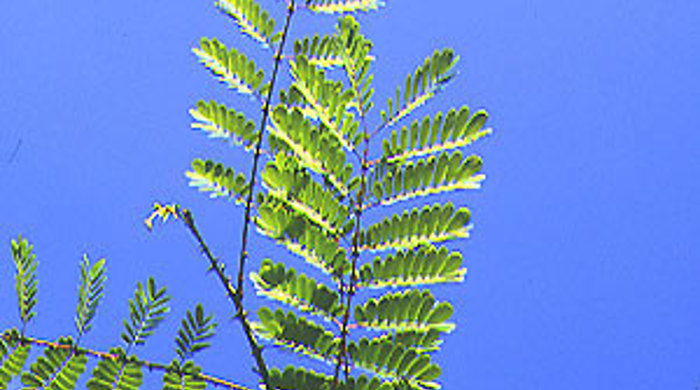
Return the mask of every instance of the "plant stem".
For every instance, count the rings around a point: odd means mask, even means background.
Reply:
[[[262,355],[262,348],[256,340],[243,305],[245,262],[248,256],[247,247],[249,230],[251,219],[253,199],[259,162],[261,153],[264,130],[269,117],[272,98],[285,43],[287,39],[292,17],[295,9],[295,1],[291,0],[287,6],[287,12],[286,19],[280,42],[274,60],[274,65],[269,88],[263,109],[251,172],[246,203],[240,253],[237,286],[232,297],[236,310],[236,316],[241,322],[253,355],[256,361],[258,371],[267,390],[275,389],[271,384],[268,370]],[[231,294],[230,282],[226,279],[227,291]]]
[[[66,349],[70,349],[74,355],[82,354],[101,359],[108,359],[117,361],[121,359],[119,356],[108,353],[67,344],[61,344],[36,338],[20,336],[22,342],[33,344],[45,348]],[[236,390],[251,390],[227,380],[219,378],[215,376],[201,373],[197,374],[186,373],[186,375],[190,375],[194,377],[216,386],[223,386],[229,389]],[[172,366],[143,360],[132,359],[130,362],[146,368],[150,370],[157,370],[167,372],[178,372]],[[12,337],[6,334],[1,337],[9,341]]]
[[[270,106],[281,61],[284,47],[288,34],[291,21],[295,8],[295,1],[291,0],[287,7],[287,16],[280,43],[277,50],[274,61],[274,67],[266,100],[262,110],[262,118],[260,123],[259,130],[251,172],[245,211],[244,222],[241,241],[241,249],[239,259],[239,267],[237,289],[237,296],[235,299],[242,300],[243,295],[244,277],[244,270],[245,262],[248,256],[247,250],[248,236],[251,219],[252,204],[253,200],[257,172],[261,153],[261,149],[265,127],[270,113]]]
[[[197,241],[201,249],[209,261],[211,270],[215,272],[235,307],[236,315],[241,321],[248,342],[257,367],[257,371],[261,377],[267,389],[274,389],[270,384],[268,368],[262,355],[262,348],[258,343],[253,334],[252,328],[244,310],[242,300],[237,299],[238,295],[231,282],[231,279],[224,273],[224,267],[212,253],[197,228],[192,213],[187,209],[181,209],[181,217],[185,224]]]

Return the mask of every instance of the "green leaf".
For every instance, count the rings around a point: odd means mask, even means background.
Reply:
[[[392,343],[414,348],[418,352],[430,352],[437,351],[442,342],[439,338],[442,332],[434,328],[427,328],[429,329],[411,330],[392,332],[382,336],[379,338],[387,338]]]
[[[400,344],[395,344],[386,338],[376,338],[370,339],[363,337],[357,342],[351,342],[348,347],[351,358],[355,365],[371,372],[383,378],[392,378],[397,383],[406,383],[413,388],[431,388],[440,387],[434,381],[437,377],[427,377],[424,372],[440,368],[432,362],[429,355],[419,352],[413,348],[408,348]]]
[[[306,4],[311,11],[318,13],[335,14],[356,12],[361,11],[366,12],[376,10],[385,5],[384,0],[335,0],[331,1],[327,0],[309,0]]]
[[[195,159],[192,163],[192,170],[186,172],[185,174],[189,181],[190,187],[196,188],[201,192],[209,193],[210,198],[224,197],[232,200],[238,204],[244,204],[249,187],[249,182],[243,173],[236,173],[232,168],[224,166],[223,164],[214,162],[210,160],[205,161],[200,159]]]
[[[5,357],[10,351],[12,347],[10,340],[16,339],[20,336],[16,329],[12,329],[4,332],[0,335],[0,362],[2,362]]]
[[[295,158],[279,152],[266,166],[261,176],[269,194],[295,211],[304,216],[319,227],[327,231],[329,235],[335,236],[347,221],[350,216],[350,212],[347,206],[341,204],[339,200],[330,192],[316,181],[306,170],[302,168]]]
[[[366,234],[366,242],[363,248],[374,251],[392,249],[411,249],[421,245],[425,245],[468,236],[469,230],[468,224],[470,217],[469,209],[461,208],[455,212],[451,202],[443,205],[435,204],[431,207],[426,205],[421,209],[414,208],[410,211],[406,210],[401,215],[397,214],[369,227]]]
[[[244,95],[251,95],[259,91],[262,85],[264,77],[264,71],[242,53],[233,48],[229,49],[215,38],[214,39],[202,38],[199,48],[194,48],[193,51],[198,57],[201,63],[205,65],[219,80],[230,88]]]
[[[21,321],[24,327],[35,315],[34,308],[37,302],[38,283],[36,275],[36,270],[38,263],[32,251],[33,247],[29,242],[20,235],[16,240],[11,240],[11,250],[16,272],[15,283],[15,289],[18,300],[18,307]]]
[[[189,113],[195,121],[190,127],[202,130],[211,138],[219,138],[227,140],[236,145],[240,145],[244,146],[246,150],[251,150],[258,136],[254,122],[246,117],[241,113],[213,100],[206,102],[201,100],[196,103],[196,108],[190,109]]]
[[[274,263],[268,259],[262,261],[259,273],[251,273],[251,279],[255,284],[258,294],[288,304],[301,311],[323,316],[329,321],[338,316],[342,308],[338,293],[329,287],[304,274],[298,273],[292,268],[286,268],[283,263]]]
[[[137,283],[137,288],[132,299],[129,300],[130,314],[129,320],[124,320],[123,324],[125,328],[121,335],[122,340],[127,344],[127,350],[130,346],[144,344],[147,337],[153,334],[156,328],[162,321],[169,310],[167,303],[171,298],[166,295],[166,291],[165,287],[158,289],[154,280],[151,276],[144,287],[141,283]]]
[[[423,64],[418,67],[413,74],[407,76],[403,93],[400,87],[396,87],[396,99],[388,98],[388,110],[381,112],[382,120],[382,128],[392,126],[424,104],[429,99],[442,89],[447,82],[451,80],[454,76],[450,72],[458,60],[455,56],[453,50],[449,49],[437,50],[431,56],[426,58]],[[402,95],[405,99],[400,99]]]
[[[346,155],[338,139],[327,130],[312,125],[297,106],[290,110],[281,105],[275,108],[271,116],[272,126],[269,127],[271,149],[276,152],[281,151],[296,155],[303,166],[318,174],[322,175],[342,196],[346,196],[349,191],[347,184],[351,177],[353,169],[352,165],[346,162]]]
[[[17,343],[13,343],[12,348],[14,348],[6,360],[3,361],[2,366],[0,366],[0,390],[5,390],[11,381],[20,374],[29,354],[30,347],[28,344],[22,345],[17,345]]]
[[[262,9],[258,2],[251,0],[217,0],[216,5],[223,11],[230,16],[235,19],[242,33],[250,37],[267,49],[273,44],[276,39],[273,35],[275,25],[275,21],[268,12]]]
[[[163,390],[203,390],[207,388],[207,382],[200,377],[201,368],[190,361],[188,361],[177,371],[165,371],[163,378]],[[178,365],[177,360],[172,363]]]
[[[345,250],[338,244],[337,240],[327,235],[326,231],[311,223],[307,218],[299,216],[295,211],[291,211],[284,205],[269,196],[258,208],[258,215],[255,220],[259,233],[272,238],[291,252],[304,258],[306,262],[335,277],[348,272],[349,268]]]
[[[364,304],[355,307],[355,321],[361,326],[374,329],[403,331],[414,330],[425,330],[434,329],[441,332],[451,332],[454,328],[454,324],[445,322],[452,314],[452,306],[446,302],[436,304],[435,299],[429,290],[407,290],[402,292],[384,294],[379,299],[371,298]]]
[[[313,358],[330,362],[337,353],[340,343],[340,339],[320,325],[304,317],[295,315],[292,311],[285,312],[278,308],[273,314],[269,309],[262,307],[259,312],[259,317],[261,321],[253,324],[257,334],[266,339],[272,339],[275,345],[290,349]]]
[[[106,280],[106,263],[105,259],[101,259],[91,265],[88,257],[84,254],[80,267],[80,282],[78,290],[78,303],[76,311],[75,323],[79,336],[85,335],[91,328],[91,322],[95,315],[100,302],[103,296],[104,285]]]
[[[420,159],[399,165],[391,164],[383,164],[377,168],[384,176],[374,183],[375,204],[369,204],[365,207],[371,207],[377,205],[390,205],[401,201],[459,190],[476,189],[481,188],[481,182],[485,179],[485,175],[479,173],[483,163],[480,157],[474,155],[464,158],[459,150],[453,153],[445,152],[438,157],[432,156],[426,159]]]
[[[92,375],[85,386],[90,390],[138,390],[143,382],[143,375],[141,369],[141,365],[135,361],[135,357],[126,357],[124,351],[120,348],[112,348],[109,353],[117,358],[105,358],[99,361],[93,370]]]
[[[400,162],[412,158],[434,154],[467,146],[493,133],[490,128],[483,128],[489,115],[481,109],[469,117],[470,112],[468,106],[464,106],[458,111],[451,109],[443,119],[443,114],[439,112],[431,118],[427,116],[420,120],[415,120],[411,123],[410,128],[404,127],[400,130],[393,130],[391,137],[384,140],[382,160],[388,163]],[[398,143],[398,137],[409,132],[416,135],[415,141],[408,144]]]
[[[22,374],[21,380],[23,384],[32,389],[70,389],[74,388],[79,377],[84,373],[88,358],[84,355],[75,355],[73,348],[73,341],[69,338],[62,338],[56,343],[65,347],[57,347],[51,346],[45,349],[43,356],[39,356],[36,362],[30,366],[30,371]]]
[[[324,374],[314,372],[303,367],[289,366],[282,371],[277,368],[272,368],[269,373],[271,383],[275,388],[282,389],[309,390],[330,390],[329,386],[332,382],[333,378]]]
[[[309,110],[304,112],[309,116],[320,121],[326,131],[333,135],[344,148],[350,151],[354,150],[354,138],[358,135],[357,130],[360,124],[353,120],[352,116],[346,114],[349,105],[355,98],[355,92],[351,89],[343,90],[343,83],[326,79],[324,70],[318,68],[314,65],[303,55],[298,55],[295,61],[291,61],[291,73],[294,80],[291,88],[297,91],[309,105]]]
[[[315,35],[312,37],[305,37],[294,42],[294,57],[304,56],[309,63],[315,66],[328,69],[341,66],[343,65],[343,59],[340,54],[341,47],[335,35],[325,35],[323,36]]]
[[[271,369],[269,373],[271,382],[274,387],[280,389],[309,390],[329,390],[333,389],[333,377],[325,374],[315,372],[307,368],[295,366],[287,366],[283,371],[276,367]],[[407,388],[392,384],[375,377],[369,378],[365,375],[361,375],[357,377],[350,376],[346,381],[340,381],[334,389],[341,390],[408,390]]]
[[[410,250],[403,250],[387,255],[385,259],[378,257],[371,263],[363,264],[359,272],[359,284],[371,288],[410,286],[443,283],[462,282],[466,273],[466,269],[462,268],[462,255],[458,252],[450,252],[444,247],[437,249],[431,245],[427,245]]]
[[[360,24],[351,15],[347,15],[338,21],[336,28],[337,44],[340,48],[339,52],[342,59],[342,64],[353,91],[355,92],[354,105],[357,109],[361,118],[365,118],[367,114],[372,107],[372,97],[374,93],[372,86],[373,74],[369,72],[369,68],[375,58],[369,53],[372,49],[372,42],[360,33]]]
[[[183,360],[187,360],[192,358],[195,353],[207,348],[210,346],[209,340],[215,335],[215,330],[217,323],[213,321],[213,315],[204,315],[204,311],[202,305],[198,303],[195,308],[194,314],[188,310],[185,317],[181,322],[181,326],[176,337],[176,354]]]

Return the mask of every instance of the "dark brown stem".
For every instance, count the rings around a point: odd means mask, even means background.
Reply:
[[[223,274],[223,269],[213,257],[204,244],[195,227],[191,214],[189,219],[192,223],[187,225],[198,240],[218,275],[220,280],[225,287],[234,304],[236,312],[235,316],[240,320],[252,353],[256,362],[257,372],[261,377],[266,389],[270,390],[274,389],[270,381],[268,369],[262,354],[262,348],[255,338],[243,304],[245,263],[248,256],[247,247],[255,191],[256,177],[261,154],[264,131],[269,117],[272,99],[284,48],[295,7],[294,0],[291,0],[287,6],[287,15],[280,42],[274,60],[274,65],[269,88],[262,110],[262,114],[250,177],[250,182],[248,188],[241,241],[237,282],[237,288],[234,289],[229,278]]]
[[[235,307],[236,315],[241,321],[248,342],[257,367],[257,371],[261,377],[267,389],[274,389],[271,385],[267,366],[262,355],[262,348],[255,338],[249,321],[243,306],[242,300],[237,299],[238,295],[231,282],[231,278],[225,273],[223,264],[214,256],[202,237],[196,226],[192,213],[187,209],[182,209],[180,212],[182,219],[187,227],[198,242],[198,244],[210,263],[210,269],[215,272]]]
[[[279,69],[282,58],[283,49],[286,41],[292,17],[295,7],[294,0],[291,0],[287,7],[287,13],[286,20],[281,39],[275,58],[274,67],[267,96],[263,108],[262,117],[259,128],[258,138],[256,144],[254,158],[250,176],[250,183],[248,187],[248,195],[246,200],[246,204],[241,242],[241,249],[239,259],[239,267],[237,289],[237,295],[235,299],[242,300],[243,296],[245,262],[248,256],[247,249],[249,228],[251,220],[252,208],[256,178],[260,157],[264,131],[270,112],[270,106]]]

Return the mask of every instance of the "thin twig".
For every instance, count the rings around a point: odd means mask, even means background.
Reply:
[[[284,46],[288,33],[292,16],[294,12],[294,0],[291,0],[287,8],[287,16],[280,44],[275,57],[275,61],[269,89],[266,101],[263,107],[263,112],[254,156],[253,165],[251,170],[248,197],[246,201],[246,206],[242,236],[241,241],[241,250],[239,258],[239,268],[237,290],[237,299],[242,299],[243,295],[244,273],[244,269],[245,261],[248,257],[247,248],[248,235],[251,218],[251,206],[253,201],[256,178],[265,127],[270,113],[270,106],[282,56]]]
[[[255,338],[243,305],[245,262],[248,256],[247,249],[249,231],[256,178],[261,151],[264,131],[270,112],[270,107],[284,47],[295,8],[295,0],[290,0],[287,9],[287,15],[280,43],[276,55],[268,93],[263,109],[251,172],[247,198],[241,242],[241,249],[239,258],[238,281],[236,289],[232,299],[236,308],[236,317],[240,320],[249,343],[253,355],[256,361],[257,369],[262,378],[263,382],[268,390],[274,389],[270,381],[268,369],[262,356],[262,348]],[[230,294],[230,283],[227,279],[226,284]]]
[[[181,217],[187,227],[196,239],[202,251],[210,262],[210,269],[215,272],[235,307],[236,312],[236,316],[240,319],[254,358],[257,366],[257,371],[261,376],[264,383],[268,389],[274,389],[270,384],[269,375],[266,364],[262,355],[262,348],[254,337],[253,331],[245,313],[241,300],[237,299],[238,296],[229,276],[225,274],[223,264],[214,256],[202,237],[196,226],[192,213],[187,209],[181,209]]]
[[[70,344],[62,344],[37,338],[20,336],[19,343],[27,343],[39,346],[45,348],[49,348],[71,350],[73,354],[77,355],[81,354],[101,359],[127,362],[133,364],[145,367],[150,370],[155,370],[186,375],[203,380],[208,383],[218,386],[223,386],[235,390],[251,390],[251,389],[213,375],[202,373],[197,374],[193,373],[184,373],[180,372],[172,366],[140,359],[123,357],[117,355],[82,347],[78,347]],[[12,336],[7,333],[2,335],[2,338],[8,341],[12,340]]]

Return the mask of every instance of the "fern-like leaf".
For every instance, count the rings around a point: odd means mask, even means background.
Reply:
[[[28,344],[20,345],[16,340],[10,344],[8,350],[9,356],[2,362],[2,366],[0,366],[0,390],[5,390],[12,380],[21,373],[29,353],[30,348]]]
[[[278,389],[312,390],[316,390],[320,389],[325,390],[329,389],[332,382],[332,378],[326,375],[322,374],[296,366],[287,366],[282,372],[279,368],[274,368],[269,372],[271,385]]]
[[[273,33],[275,25],[275,20],[254,0],[217,0],[216,5],[224,12],[234,18],[243,34],[248,36],[266,48],[268,48],[281,37]]]
[[[80,282],[78,292],[78,303],[76,312],[75,323],[79,337],[88,332],[91,328],[91,322],[95,315],[98,306],[103,296],[104,285],[106,280],[106,274],[105,259],[101,259],[91,265],[87,255],[83,255],[83,260],[80,265]]]
[[[479,173],[483,163],[480,157],[473,155],[464,159],[460,150],[453,153],[446,152],[438,156],[431,156],[425,159],[420,159],[396,166],[392,166],[382,169],[379,180],[373,183],[373,194],[378,204],[387,205],[414,198],[449,192],[457,190],[478,189],[486,176]]]
[[[384,259],[377,257],[372,263],[364,264],[359,271],[359,281],[360,285],[372,288],[392,287],[455,282],[463,281],[467,269],[462,268],[462,255],[458,252],[450,252],[444,247],[437,249],[431,245],[427,245],[411,250],[404,250],[390,254]]]
[[[259,322],[254,324],[255,331],[263,338],[272,339],[276,345],[290,349],[316,359],[328,361],[336,354],[340,343],[340,339],[320,325],[301,316],[297,316],[291,311],[285,312],[278,308],[274,313],[266,307],[261,307],[258,312]]]
[[[175,360],[171,366],[177,369],[164,372],[163,380],[163,390],[203,390],[207,388],[207,383],[197,375],[201,373],[201,368],[190,361],[185,362],[181,367]]]
[[[19,332],[15,329],[11,329],[3,332],[0,336],[0,364],[4,360],[5,356],[11,351],[12,346],[10,341],[19,338]]]
[[[435,382],[441,372],[439,366],[433,362],[428,354],[422,353],[413,348],[407,348],[400,344],[395,344],[385,338],[378,338],[370,339],[363,337],[357,343],[353,342],[349,345],[348,349],[354,363],[358,366],[374,373],[382,377],[395,379],[396,383],[404,383],[421,388],[440,388]]]
[[[292,209],[308,218],[313,223],[327,231],[329,235],[336,235],[344,226],[350,214],[348,207],[341,204],[335,196],[318,183],[299,165],[296,159],[279,152],[273,160],[268,163],[262,173],[263,182],[267,189],[269,194]]]
[[[299,108],[288,109],[283,106],[278,106],[273,110],[272,117],[273,126],[269,127],[271,136],[270,141],[272,150],[280,150],[295,154],[303,165],[312,171],[325,177],[333,187],[344,196],[349,192],[348,183],[353,171],[352,165],[346,162],[346,156],[337,137],[328,134],[329,132],[312,125]]]
[[[268,259],[262,261],[259,273],[251,273],[251,278],[255,284],[258,294],[290,305],[303,312],[309,312],[316,315],[321,315],[330,321],[337,316],[341,309],[340,298],[337,292],[329,287],[302,273],[298,273],[292,268],[286,268],[283,263],[274,263]]]
[[[457,238],[463,238],[468,236],[469,228],[470,213],[468,209],[463,207],[455,211],[451,202],[444,205],[435,204],[431,207],[426,205],[421,209],[414,208],[410,212],[406,210],[401,215],[395,215],[369,227],[365,235],[365,249],[374,250],[399,249],[410,249],[417,246],[440,242]]]
[[[357,131],[359,124],[346,116],[348,105],[355,97],[353,90],[349,89],[344,90],[341,82],[330,80],[325,77],[325,72],[308,61],[306,57],[300,55],[291,64],[291,71],[294,81],[291,88],[296,89],[309,105],[312,117],[318,119],[332,135],[336,137],[342,146],[349,150],[354,150],[355,145],[358,141],[356,137],[360,135]],[[343,120],[348,122],[344,125],[340,124]]]
[[[368,70],[374,58],[369,53],[373,46],[372,42],[359,32],[359,24],[351,15],[347,15],[337,23],[337,33],[336,33],[342,64],[355,94],[353,103],[359,112],[360,116],[364,118],[369,111],[373,106],[372,99],[374,92],[372,86],[373,74]]]
[[[336,35],[325,35],[323,36],[315,35],[312,37],[308,37],[295,41],[294,46],[294,51],[295,57],[303,56],[307,59],[309,63],[315,66],[327,69],[342,66],[343,60],[340,54],[340,48],[338,45]]]
[[[397,87],[396,96],[388,99],[386,111],[381,111],[382,125],[384,127],[392,126],[421,106],[429,99],[435,95],[453,76],[450,72],[455,65],[458,59],[454,54],[453,49],[443,49],[442,51],[436,50],[432,56],[426,58],[423,64],[416,69],[414,73],[407,76],[404,89]]]
[[[35,315],[34,308],[37,302],[38,283],[36,275],[37,261],[34,253],[32,253],[33,247],[29,242],[20,235],[16,240],[12,240],[11,245],[11,250],[16,272],[15,289],[18,300],[18,307],[21,321],[25,326]]]
[[[466,146],[490,134],[492,130],[484,127],[488,117],[487,111],[479,110],[470,117],[469,107],[464,106],[458,111],[452,109],[444,116],[439,111],[434,117],[426,116],[420,121],[416,120],[412,122],[410,129],[403,127],[400,131],[394,130],[389,139],[385,139],[383,143],[383,154],[382,159],[387,162],[392,163],[410,158],[433,154]]]
[[[309,0],[307,3],[307,8],[316,13],[335,14],[349,13],[361,11],[366,12],[376,10],[385,5],[385,1],[381,0]]]
[[[186,317],[182,320],[181,325],[176,338],[176,354],[183,360],[187,360],[192,358],[194,354],[209,347],[210,343],[207,341],[215,335],[215,330],[217,323],[213,321],[213,315],[209,315],[205,316],[203,308],[201,304],[196,304],[194,315],[189,309],[186,313]]]
[[[339,383],[335,385],[332,377],[322,373],[318,373],[312,370],[296,366],[287,366],[283,371],[278,368],[270,369],[270,376],[271,382],[275,388],[282,389],[307,390],[330,390],[334,389],[339,390],[409,390],[409,388],[403,387],[400,384],[383,381],[377,377],[368,378],[365,374],[357,377],[348,377],[347,381]]]
[[[269,200],[260,206],[255,221],[259,232],[264,235],[273,238],[286,247],[289,251],[302,257],[310,264],[322,270],[327,273],[337,277],[341,271],[345,274],[348,270],[348,261],[344,249],[340,247],[337,241],[327,235],[325,231],[310,222],[307,218],[299,216],[296,212],[291,212],[278,202],[273,202]]]
[[[397,331],[380,336],[380,338],[387,339],[390,343],[403,345],[408,348],[413,348],[420,353],[437,351],[442,342],[439,338],[442,332],[434,328],[427,328],[429,329]]]
[[[242,94],[247,95],[251,95],[257,92],[262,85],[264,78],[264,72],[253,61],[249,59],[243,54],[232,48],[230,50],[223,44],[216,39],[202,38],[199,48],[194,48],[193,51],[198,57],[201,63],[205,65],[222,83]]]
[[[241,173],[236,173],[233,168],[227,167],[220,163],[216,163],[209,160],[205,161],[196,158],[192,163],[192,170],[186,172],[185,174],[189,181],[190,187],[195,187],[201,192],[209,193],[210,198],[224,197],[228,198],[239,204],[243,204],[249,188],[249,183],[246,177]]]
[[[30,366],[30,371],[22,374],[21,380],[27,390],[32,389],[47,389],[58,390],[71,389],[75,388],[76,382],[85,370],[88,358],[84,355],[75,355],[73,348],[73,341],[69,338],[62,338],[56,343],[64,347],[59,347],[51,346],[46,349],[43,356],[38,357],[37,361]]]
[[[134,357],[127,358],[124,351],[120,348],[112,348],[109,353],[117,358],[105,358],[101,360],[93,370],[92,375],[85,386],[90,390],[139,390],[143,381],[143,375],[140,364],[136,363]]]
[[[132,299],[129,300],[130,315],[129,321],[124,320],[124,330],[121,335],[122,340],[126,343],[127,348],[133,345],[137,345],[144,344],[147,337],[153,334],[156,328],[164,318],[169,310],[167,303],[171,299],[166,293],[165,287],[158,289],[152,277],[148,279],[145,288],[139,283]]]
[[[454,324],[445,322],[453,313],[452,306],[447,302],[437,303],[429,290],[409,290],[402,292],[388,293],[377,299],[371,298],[363,305],[355,307],[355,321],[361,326],[375,329],[398,330],[398,331],[435,329],[441,332],[451,332],[454,328]]]
[[[248,119],[241,113],[213,100],[206,102],[201,100],[196,103],[196,107],[188,111],[195,121],[190,127],[202,130],[211,138],[219,138],[227,140],[236,145],[242,145],[248,150],[252,149],[254,142],[257,138],[258,134],[255,128],[255,124],[252,120]]]

